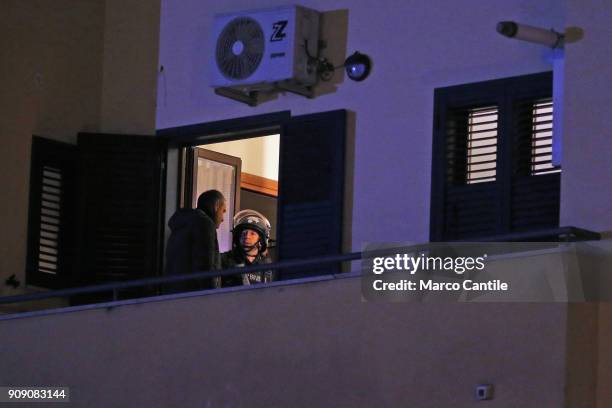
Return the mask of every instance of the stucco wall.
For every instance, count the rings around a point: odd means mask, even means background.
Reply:
[[[71,142],[79,130],[120,131],[148,132],[152,122],[150,87],[157,83],[156,128],[161,128],[291,109],[293,115],[343,108],[356,112],[352,242],[355,250],[368,241],[424,241],[428,239],[433,91],[436,87],[550,70],[548,51],[538,46],[505,39],[493,32],[497,20],[510,20],[559,29],[567,24],[583,27],[584,40],[566,47],[566,109],[562,187],[562,222],[599,230],[612,229],[610,206],[609,113],[609,23],[612,6],[605,2],[568,0],[567,17],[563,1],[547,0],[405,2],[307,1],[301,3],[319,10],[348,10],[348,53],[357,50],[370,54],[375,64],[371,78],[361,84],[343,81],[336,92],[310,100],[288,94],[254,109],[217,96],[207,86],[209,27],[213,13],[252,8],[254,3],[241,0],[218,3],[207,0],[161,1],[160,80],[152,81],[155,52],[132,49],[117,32],[103,38],[105,24],[123,30],[124,22],[108,24],[107,18],[148,16],[142,24],[155,24],[155,5],[148,11],[131,3],[123,10],[118,3],[94,1],[4,1],[0,3],[0,72],[5,80],[0,94],[2,151],[0,177],[4,190],[0,206],[4,230],[0,240],[0,271],[3,277],[24,270],[30,137],[33,132]],[[562,407],[567,336],[574,336],[572,359],[579,359],[585,332],[566,326],[567,310],[564,305],[370,304],[360,302],[358,280],[348,279],[201,297],[0,322],[2,336],[0,384],[65,384],[73,387],[74,406],[117,406],[117,397],[133,406],[187,405],[191,402],[248,406],[259,400],[262,406],[396,406],[397,400],[419,407],[472,406],[473,385],[489,380],[497,385],[497,398],[488,407]],[[599,327],[598,354],[600,382],[610,376],[609,330]],[[143,46],[156,48],[153,35],[145,29]],[[599,309],[600,326],[609,319],[610,309]],[[258,1],[257,6],[277,6],[275,1]],[[599,387],[602,408],[608,391]],[[138,106],[131,122],[129,104]],[[12,294],[8,288],[0,285],[0,295]],[[266,384],[280,391],[271,396]],[[132,88],[131,78],[145,86]],[[583,310],[589,320],[596,312]]]
[[[158,70],[157,63],[158,55],[160,0],[149,0],[145,2],[138,0],[105,0],[103,84],[101,98],[101,118],[100,131],[108,133],[153,135],[155,131],[155,123],[156,95]]]
[[[40,0],[25,1],[8,0],[0,2],[0,74],[2,82],[0,94],[0,137],[2,144],[0,151],[0,184],[2,188],[2,198],[0,202],[0,218],[2,222],[2,232],[0,236],[0,295],[14,294],[21,291],[25,282],[25,268],[31,139],[34,134],[68,142],[75,143],[77,131],[96,131],[99,121],[103,50],[104,2],[96,0],[73,1],[65,0],[52,1]],[[23,285],[16,290],[4,285],[4,280],[14,273]]]
[[[24,289],[31,138],[32,134],[76,144],[76,135],[80,131],[154,134],[160,0],[147,2],[103,0],[63,1],[30,0],[26,1],[9,0],[0,2],[0,76],[2,83],[0,94],[0,137],[3,143],[0,153],[0,183],[3,187],[0,209],[3,231],[0,235],[0,295],[11,295],[35,288]],[[13,273],[22,284],[16,290],[3,283]]]
[[[273,287],[133,305],[5,321],[0,321],[2,336],[0,384],[59,384],[71,387],[71,407],[145,406],[152,407],[186,406],[279,407],[390,407],[405,406],[423,408],[456,407],[526,408],[563,407],[565,383],[566,304],[365,303],[361,299],[359,278],[344,278],[283,287]],[[474,401],[474,387],[482,382],[495,384],[495,400],[483,402]]]
[[[299,4],[322,11],[343,10],[348,13],[347,54],[357,50],[369,54],[375,62],[371,76],[361,84],[344,79],[335,92],[310,99],[288,94],[254,108],[217,96],[208,85],[210,49],[209,31],[214,13],[279,5],[277,1],[258,1],[234,0],[222,3],[205,0],[162,1],[160,40],[160,64],[164,66],[164,73],[160,78],[158,93],[157,127],[162,128],[291,109],[293,115],[344,108],[354,111],[356,119],[354,173],[352,248],[358,250],[365,241],[427,241],[429,237],[429,214],[432,134],[433,122],[433,90],[437,87],[551,70],[550,51],[540,46],[504,38],[495,32],[496,22],[503,20],[515,20],[532,25],[562,29],[565,10],[563,2],[553,0],[534,2],[523,0],[482,2],[474,0],[457,2],[449,1],[423,2],[385,1],[375,4],[365,1],[304,1]],[[343,28],[323,26],[323,31],[341,33]],[[342,39],[342,34],[325,38],[331,44]]]
[[[574,225],[599,231],[612,231],[612,161],[609,156],[612,146],[612,127],[609,122],[612,112],[612,95],[609,91],[611,84],[610,73],[612,69],[612,29],[610,25],[612,18],[612,3],[599,0],[568,0],[566,25],[583,29],[583,39],[566,46],[565,89],[565,102],[563,164],[564,171],[561,181],[561,223],[565,225]]]

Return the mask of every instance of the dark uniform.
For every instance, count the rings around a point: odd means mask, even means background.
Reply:
[[[271,259],[268,255],[258,254],[252,262],[249,262],[244,253],[240,248],[234,248],[233,250],[221,254],[221,260],[222,268],[225,269],[255,265],[268,264],[272,263]],[[222,277],[222,287],[246,285],[271,282],[275,279],[275,272],[270,270],[271,271],[266,271],[254,272]]]
[[[172,232],[167,243],[166,254],[166,275],[180,275],[203,271],[220,270],[221,264],[215,223],[205,212],[198,209],[179,209],[170,219],[168,224]],[[169,284],[164,292],[169,293],[212,288],[213,284],[211,279],[195,281],[187,281]]]
[[[224,269],[273,263],[268,253],[267,248],[269,243],[271,226],[267,218],[260,213],[254,210],[242,210],[233,217],[233,229],[232,250],[221,255],[221,262],[223,270]],[[276,276],[275,270],[239,274],[223,277],[220,282],[223,287],[255,284],[269,282],[275,280]],[[241,233],[247,229],[254,231],[258,234],[259,238],[256,244],[249,247],[243,247],[241,240]],[[249,261],[245,253],[253,250],[253,248],[257,248],[257,254],[253,261]]]

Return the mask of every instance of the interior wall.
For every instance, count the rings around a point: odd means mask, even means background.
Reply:
[[[231,250],[232,246],[232,236],[231,231],[233,227],[232,222],[235,211],[237,197],[235,197],[236,185],[236,169],[231,165],[225,163],[221,163],[201,157],[197,157],[197,185],[195,193],[193,207],[197,207],[197,198],[206,191],[212,189],[219,190],[227,200],[226,203],[226,211],[223,215],[222,221],[216,231],[219,247],[221,253]]]
[[[277,227],[277,198],[244,189],[241,189],[241,210],[246,209],[254,209],[258,211],[268,219],[271,225],[270,239],[276,240]]]
[[[514,20],[533,25],[561,29],[565,12],[564,3],[554,0],[539,1],[517,0],[486,2],[479,1],[403,2],[387,0],[377,4],[374,14],[371,2],[363,0],[305,0],[299,4],[322,11],[343,10],[348,14],[347,54],[357,50],[369,54],[373,61],[372,74],[365,82],[357,83],[344,79],[333,92],[310,99],[287,93],[257,107],[252,107],[215,95],[208,83],[211,49],[210,30],[214,14],[279,5],[279,1],[261,0],[255,3],[245,0],[232,0],[222,3],[205,0],[163,0],[160,37],[160,64],[165,67],[158,89],[157,128],[164,128],[287,110],[296,115],[339,109],[355,111],[354,190],[352,196],[352,250],[359,250],[364,242],[391,241],[428,241],[433,107],[434,88],[551,70],[549,51],[540,46],[504,38],[495,32],[497,21]],[[326,33],[342,29],[323,25],[323,38],[329,42],[341,41],[338,35],[327,38]],[[331,61],[337,66],[343,61]],[[344,75],[339,69],[335,75]]]
[[[2,233],[0,237],[0,296],[16,294],[24,291],[31,138],[33,134],[75,144],[77,131],[97,131],[99,121],[103,50],[104,2],[99,0],[84,0],[76,2],[69,0],[2,0],[0,5],[0,76],[2,82],[0,94],[0,137],[2,144],[0,151],[0,184],[3,188],[0,203],[0,216],[2,220]],[[16,289],[4,285],[5,280],[14,273],[22,285]]]
[[[259,137],[219,143],[209,144],[201,146],[203,148],[241,158],[242,160],[242,172],[244,172],[273,180],[278,181],[279,148],[280,135],[268,135],[270,136]]]

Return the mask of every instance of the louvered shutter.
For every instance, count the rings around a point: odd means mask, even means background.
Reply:
[[[26,284],[56,289],[69,286],[71,282],[74,237],[75,201],[75,183],[77,151],[76,146],[35,136],[32,141],[28,227],[28,238],[26,268]]]
[[[504,119],[500,114],[499,108],[503,103],[503,87],[496,81],[435,89],[435,104],[432,173],[432,184],[430,234],[430,241],[443,241],[467,239],[496,234],[500,231],[502,221],[499,216],[501,210],[499,199],[502,187],[499,179],[503,169],[498,165],[503,155],[499,141]]]
[[[162,216],[163,180],[166,144],[162,138],[149,136],[137,136],[83,133],[78,135],[79,159],[79,212],[78,271],[81,285],[133,279],[159,275],[161,268],[162,240]]]
[[[312,258],[341,253],[344,179],[344,166],[346,123],[346,111],[341,110],[316,114],[294,117],[283,128],[280,144],[278,221],[279,229],[277,233],[279,260]],[[340,264],[323,267],[281,271],[282,279],[340,272]]]
[[[498,130],[498,112],[497,105],[464,109],[454,109],[449,112],[446,128],[445,156],[446,160],[446,197],[444,209],[445,224],[443,233],[446,239],[459,239],[496,233],[498,229],[498,212],[497,201],[498,197],[497,168]]]
[[[552,136],[553,110],[551,98],[540,98],[536,96],[514,102],[514,168],[512,182],[511,231],[522,231],[540,228],[550,228],[559,226],[560,181],[560,167],[552,166]]]
[[[430,237],[432,241],[473,239],[506,233],[558,226],[559,212],[560,169],[552,166],[552,77],[550,72],[439,89],[435,93],[435,121],[434,132]]]

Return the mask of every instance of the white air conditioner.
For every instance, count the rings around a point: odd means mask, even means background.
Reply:
[[[308,56],[317,57],[319,22],[319,13],[314,10],[298,6],[285,6],[269,9],[240,12],[215,16],[212,35],[212,53],[210,86],[217,88],[231,87],[244,90],[253,90],[262,89],[283,82],[309,86],[316,84],[317,76],[315,67],[310,64]]]

